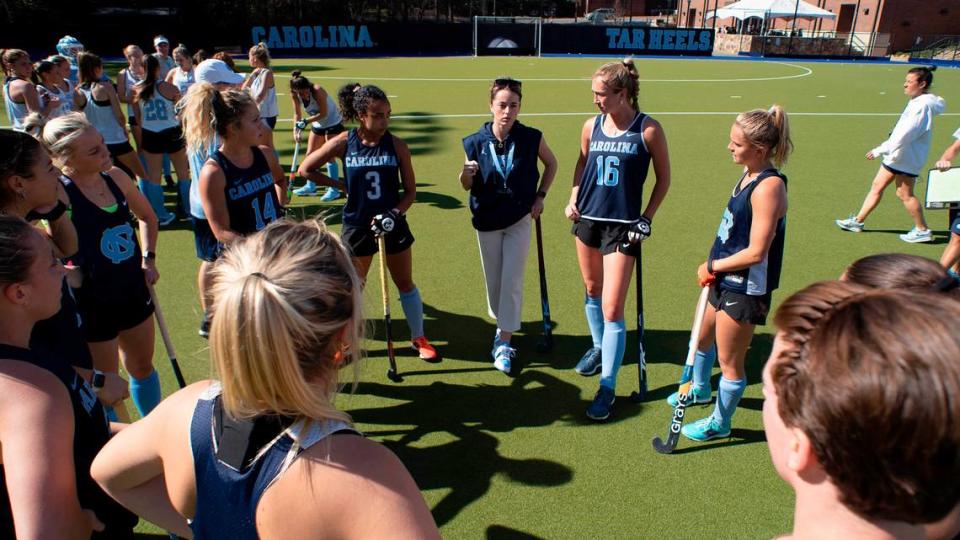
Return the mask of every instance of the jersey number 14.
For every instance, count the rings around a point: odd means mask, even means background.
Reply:
[[[610,187],[618,185],[619,181],[619,169],[620,159],[616,156],[597,156],[596,160],[597,170],[597,185]]]
[[[264,198],[262,213],[258,198],[254,198],[251,202],[254,211],[256,224],[255,225],[257,231],[261,230],[269,223],[277,219],[277,212],[272,198],[269,193]]]

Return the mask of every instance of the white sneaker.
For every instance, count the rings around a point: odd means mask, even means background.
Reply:
[[[298,189],[294,190],[294,194],[298,196],[314,196],[318,195],[318,189],[315,183],[308,180],[306,184]]]
[[[915,227],[906,233],[900,235],[900,239],[909,243],[916,243],[929,242],[933,240],[932,235],[932,231],[928,229],[921,231]]]
[[[851,214],[848,218],[835,220],[836,225],[840,228],[847,231],[856,232],[861,232],[864,228],[864,223],[857,221],[855,215]]]
[[[503,343],[498,346],[494,354],[494,364],[495,368],[504,373],[510,376],[512,369],[512,365],[516,355],[516,349],[511,347],[507,344]]]

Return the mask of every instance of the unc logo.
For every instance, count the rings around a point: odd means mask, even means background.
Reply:
[[[103,255],[115,264],[118,264],[132,257],[135,251],[135,243],[133,239],[134,232],[132,228],[129,224],[125,223],[124,224],[105,230],[101,238],[100,248]]]
[[[727,209],[725,209],[721,223],[718,229],[717,236],[724,244],[729,238],[730,230],[734,223],[734,215]]]

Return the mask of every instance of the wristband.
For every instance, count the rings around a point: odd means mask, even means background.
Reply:
[[[66,212],[68,208],[66,204],[59,200],[58,200],[56,205],[49,212],[41,213],[34,211],[30,211],[26,217],[30,221],[43,219],[51,222],[58,219]]]
[[[545,199],[547,195],[547,192],[543,190],[539,190],[536,195],[538,197]]]
[[[707,269],[708,273],[712,275],[714,274],[713,261],[712,259],[708,259],[707,264]]]
[[[144,251],[143,254],[143,259],[147,261],[155,261],[156,259],[156,253],[151,251]]]

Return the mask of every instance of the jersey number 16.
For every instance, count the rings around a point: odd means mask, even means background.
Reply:
[[[596,160],[597,170],[597,185],[606,186],[616,186],[619,182],[619,171],[618,167],[620,162],[619,158],[615,156],[597,156]]]

